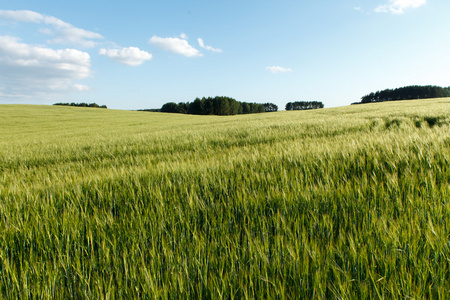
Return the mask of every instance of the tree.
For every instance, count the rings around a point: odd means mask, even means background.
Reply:
[[[247,114],[251,113],[251,111],[250,104],[245,102],[243,103],[242,104],[242,112],[243,114]]]
[[[241,107],[239,102],[234,99],[230,98],[229,100],[230,102],[229,107],[230,105],[230,114],[233,115],[239,114],[240,107]]]
[[[286,104],[286,110],[302,110],[317,109],[324,108],[324,104],[322,102],[316,101],[298,101],[294,102],[290,102]]]
[[[173,102],[166,103],[161,107],[161,112],[177,113],[201,115],[232,115],[250,113],[260,113],[266,111],[264,104],[240,102],[230,97],[218,96],[217,97],[197,98],[192,103],[186,102],[188,103],[181,102],[177,104]],[[274,104],[270,104],[272,111],[276,111],[278,107]]]
[[[69,103],[65,103],[59,102],[52,105],[61,106],[65,106],[82,107],[87,107],[98,108],[102,108],[106,109],[108,107],[105,105],[101,105],[101,106],[95,103],[90,103],[88,104],[84,102],[80,103],[73,103],[75,102]]]
[[[179,102],[177,106],[178,110],[178,114],[179,113],[185,114],[188,113],[190,104],[189,102],[185,103],[183,102]]]
[[[204,102],[202,102],[202,100],[198,98],[196,98],[190,105],[187,113],[190,114],[198,115],[202,114],[202,113],[204,109]]]
[[[173,102],[171,102],[164,104],[161,108],[161,112],[172,113],[179,113],[178,105],[177,104]]]
[[[267,112],[274,112],[278,111],[278,106],[276,104],[270,103],[264,103],[263,105],[266,113]]]
[[[230,107],[228,99],[225,97],[218,97],[216,98],[217,110],[217,114],[220,115],[230,115]]]
[[[416,99],[436,98],[441,97],[450,97],[450,87],[445,88],[443,87],[427,85],[429,86],[419,86],[415,85],[413,86],[409,86],[393,89],[386,89],[381,91],[373,92],[369,94],[362,97],[360,103],[382,102],[387,101],[407,100]]]

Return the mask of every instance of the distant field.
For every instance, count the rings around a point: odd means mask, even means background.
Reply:
[[[308,111],[294,111],[221,117],[121,111],[71,107],[0,105],[0,298],[114,299],[147,298],[245,299],[366,298],[450,298],[450,98],[428,100],[390,102]]]

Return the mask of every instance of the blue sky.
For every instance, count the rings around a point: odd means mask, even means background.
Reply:
[[[52,104],[56,102],[95,102],[116,109],[160,108],[166,102],[193,101],[196,97],[227,96],[246,102],[274,102],[282,109],[288,101],[322,101],[326,107],[343,106],[359,100],[364,95],[378,90],[416,84],[450,86],[450,17],[450,0],[322,0],[316,1],[284,0],[221,0],[160,0],[156,1],[80,0],[76,1],[32,0],[16,0],[0,3],[0,103],[37,104]]]

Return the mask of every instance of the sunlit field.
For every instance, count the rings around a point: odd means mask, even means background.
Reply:
[[[123,111],[69,107],[0,105],[0,298],[88,299],[161,298],[226,299],[379,298],[396,299],[450,298],[450,98],[389,102],[307,111],[293,111],[221,117]]]

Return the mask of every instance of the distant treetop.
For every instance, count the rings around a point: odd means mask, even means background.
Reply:
[[[56,103],[52,105],[62,106],[66,106],[83,107],[88,107],[101,108],[105,108],[106,110],[107,106],[105,105],[101,105],[101,106],[95,103],[83,103],[85,102],[80,103],[76,103],[72,102],[73,103]]]
[[[178,103],[172,102],[167,103],[162,106],[161,112],[200,115],[231,115],[242,114],[259,113],[277,111],[278,107],[272,103],[265,103],[265,104],[241,102],[229,97],[219,96],[214,97],[202,98],[197,98],[192,102],[182,102]]]
[[[294,102],[288,102],[286,105],[285,110],[304,110],[315,109],[324,108],[324,104],[322,102],[318,101],[298,101]]]
[[[379,102],[392,101],[403,100],[422,99],[433,98],[450,97],[450,87],[442,87],[429,85],[427,86],[422,86],[414,85],[393,89],[386,89],[381,91],[373,92],[369,94],[362,97],[360,103],[353,103],[355,104],[366,103]]]

